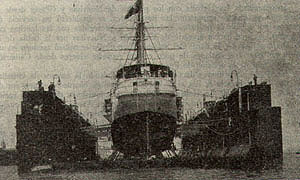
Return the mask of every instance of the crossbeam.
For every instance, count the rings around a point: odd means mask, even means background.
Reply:
[[[135,51],[137,50],[136,48],[130,49],[132,48],[117,49],[103,49],[99,48],[98,51]],[[183,50],[183,48],[181,47],[177,48],[160,48],[156,49],[152,48],[147,48],[144,50],[148,50],[152,51],[150,50],[156,50],[154,51],[159,50]]]

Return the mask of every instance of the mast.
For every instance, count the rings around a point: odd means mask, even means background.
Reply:
[[[136,38],[137,60],[137,64],[144,64],[146,63],[144,54],[145,52],[145,41],[144,36],[145,38],[144,29],[143,10],[143,0],[138,0],[140,4],[139,4],[138,19],[136,30]],[[146,116],[146,158],[148,161],[150,151],[149,132],[149,122],[148,113]]]
[[[150,35],[149,36],[149,37],[154,48],[152,49],[150,48],[146,49],[145,46],[145,25],[143,17],[143,0],[136,0],[135,5],[130,8],[128,12],[125,16],[125,20],[129,18],[133,15],[137,14],[137,18],[136,27],[134,28],[136,31],[135,36],[135,48],[111,49],[102,49],[100,48],[97,50],[102,51],[137,51],[137,55],[134,60],[136,60],[136,64],[146,64],[147,62],[147,58],[145,58],[146,50],[154,50],[156,53],[158,57],[158,59],[160,59],[156,51],[161,50],[182,50],[182,48],[155,48]],[[133,29],[133,28],[116,28],[112,27],[112,29]],[[151,28],[169,28],[167,27],[148,27]]]
[[[142,64],[146,63],[145,61],[145,57],[144,55],[145,51],[145,47],[144,36],[145,38],[144,32],[144,28],[143,11],[143,0],[138,0],[140,1],[139,8],[140,8],[138,12],[138,20],[136,30],[136,43],[137,55],[136,60],[137,58],[137,64]]]
[[[149,118],[147,113],[146,118],[146,142],[147,140],[146,145],[146,159],[148,160],[149,159],[150,149],[150,144],[149,129]]]

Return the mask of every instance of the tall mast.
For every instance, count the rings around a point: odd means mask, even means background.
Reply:
[[[145,62],[145,58],[144,54],[145,50],[144,35],[144,28],[143,11],[143,0],[140,0],[140,5],[138,15],[138,20],[136,30],[136,40],[137,58],[137,64],[144,64]]]
[[[138,14],[137,17],[137,21],[135,29],[136,30],[135,37],[135,48],[131,49],[126,48],[120,49],[103,49],[99,48],[99,51],[137,51],[137,55],[134,60],[136,60],[136,64],[145,64],[147,63],[147,59],[145,56],[146,52],[145,43],[145,25],[143,17],[143,0],[136,0],[135,4],[131,7],[126,15],[125,14],[125,19],[129,18],[133,15]],[[150,35],[149,36],[149,37],[153,46],[153,49],[149,48],[146,50],[154,50],[156,53],[158,57],[158,59],[160,59],[158,55],[156,50],[180,50],[183,48],[158,48],[160,49],[155,48]],[[112,26],[112,29],[134,29],[132,28],[113,28]],[[148,27],[151,28],[169,28],[167,27]]]

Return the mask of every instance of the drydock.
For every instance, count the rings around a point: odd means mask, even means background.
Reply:
[[[283,157],[282,146],[281,113],[281,107],[272,107],[271,100],[271,85],[264,82],[259,84],[247,85],[233,89],[229,95],[218,101],[203,101],[204,108],[195,116],[182,125],[176,125],[175,131],[182,139],[182,146],[176,154],[174,148],[170,157],[156,156],[146,159],[139,153],[131,155],[135,157],[117,156],[123,153],[112,147],[113,152],[107,159],[99,157],[97,138],[104,136],[111,136],[111,130],[113,126],[103,127],[94,127],[77,111],[78,107],[74,105],[68,105],[56,96],[54,83],[49,85],[48,92],[44,90],[40,80],[38,90],[23,91],[22,112],[17,117],[16,127],[17,131],[17,147],[19,172],[31,172],[35,167],[46,166],[51,170],[96,170],[116,168],[182,167],[241,168],[263,168],[281,165]],[[156,117],[159,122],[165,118]]]
[[[257,84],[257,80],[255,75],[254,80],[254,85],[251,84],[233,89],[228,96],[216,101],[208,101],[203,98],[203,108],[195,117],[190,119],[182,128],[183,148],[182,158],[194,162],[203,164],[214,167],[248,168],[253,167],[263,167],[271,165],[281,164],[283,159],[282,137],[281,116],[281,107],[272,107],[271,92],[271,85],[264,82]]]
[[[194,117],[181,124],[183,113],[183,102],[176,86],[176,71],[165,65],[151,63],[146,51],[150,49],[145,48],[145,24],[143,18],[143,0],[137,0],[135,4],[129,11],[125,19],[137,14],[135,42],[133,49],[126,49],[135,52],[131,59],[125,59],[136,64],[125,65],[115,73],[113,86],[108,97],[104,103],[105,118],[110,122],[106,127],[94,127],[79,113],[77,105],[69,105],[56,96],[54,81],[50,84],[46,92],[42,86],[43,82],[39,81],[37,90],[23,92],[22,111],[16,118],[18,164],[19,172],[30,172],[37,169],[64,170],[70,170],[124,168],[172,167],[178,166],[185,167],[199,167],[256,168],[271,164],[282,164],[282,158],[281,107],[272,107],[271,90],[271,85],[266,83],[257,84],[257,78],[254,79],[254,85],[250,84],[241,87],[237,86],[229,95],[220,100],[208,101],[203,98],[203,109]],[[104,134],[109,135],[108,139],[112,139],[111,155],[106,159],[99,155],[99,138]],[[182,147],[175,151],[174,139],[177,134],[182,140]],[[167,152],[168,158],[162,154]]]
[[[32,167],[46,165],[63,162],[73,162],[87,160],[95,160],[96,156],[96,144],[97,138],[90,135],[82,130],[82,128],[91,126],[82,116],[78,111],[78,107],[75,105],[67,105],[63,100],[59,99],[56,95],[54,82],[50,84],[47,92],[42,85],[42,81],[39,81],[39,85],[37,90],[27,91],[23,91],[23,100],[21,103],[21,114],[16,116],[16,121],[17,143],[16,147],[17,151],[19,172],[23,172],[30,171]]]

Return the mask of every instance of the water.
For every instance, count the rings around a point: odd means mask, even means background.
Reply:
[[[4,166],[0,167],[0,180],[185,180],[208,179],[300,179],[300,155],[292,154],[284,154],[284,160],[282,169],[278,170],[272,169],[268,170],[256,171],[230,170],[228,169],[199,169],[181,168],[177,168],[143,169],[136,170],[122,169],[117,169],[108,171],[82,172],[77,172],[73,173],[69,172],[60,173],[52,174],[54,173],[30,175],[19,177],[17,174],[17,167],[13,166]]]

